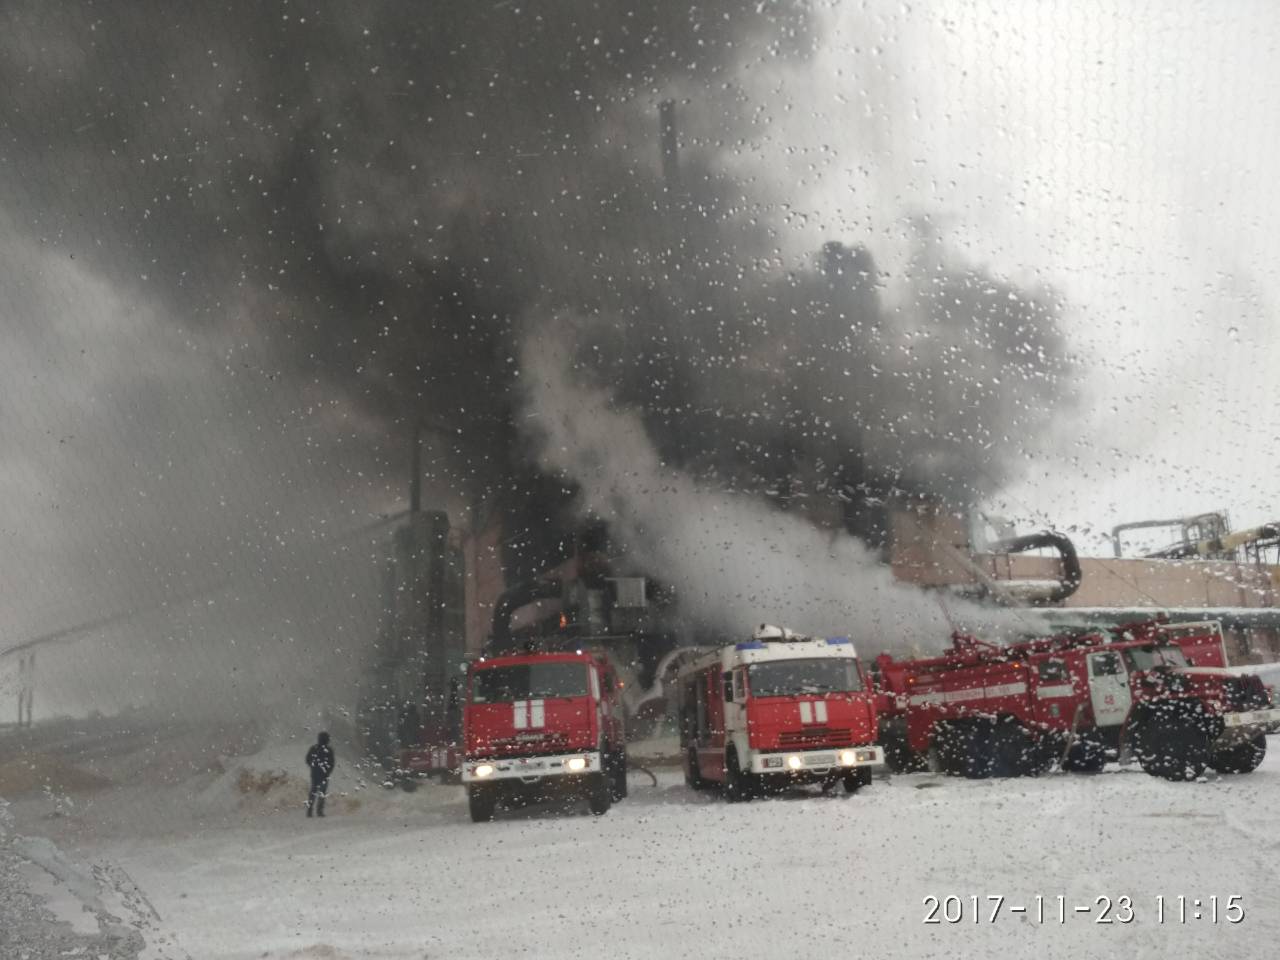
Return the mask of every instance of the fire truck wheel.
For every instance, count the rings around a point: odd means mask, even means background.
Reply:
[[[1075,741],[1067,752],[1062,762],[1062,769],[1068,772],[1095,773],[1102,770],[1106,762],[1106,755],[1104,745],[1099,741],[1089,738],[1080,738]]]
[[[995,773],[997,731],[995,722],[976,720],[968,724],[967,738],[968,746],[961,769],[961,774],[968,779],[986,779]]]
[[[1058,761],[1061,754],[1061,742],[1050,736],[1042,735],[1034,743],[1031,761],[1032,768],[1030,772],[1030,776],[1039,776],[1051,770]]]
[[[589,775],[586,780],[586,786],[588,806],[593,815],[602,815],[608,812],[612,803],[612,794],[610,779],[606,773],[602,772]]]
[[[497,801],[497,795],[492,785],[482,784],[473,784],[468,787],[468,798],[470,817],[473,822],[487,822],[494,819]]]
[[[981,719],[966,719],[939,725],[935,737],[941,769],[944,774],[972,779],[982,779],[992,776],[995,764],[995,723]]]
[[[948,723],[940,723],[935,726],[930,743],[929,756],[929,764],[932,771],[949,776],[958,775],[961,761],[958,740],[952,724]]]
[[[608,755],[611,757],[610,774],[612,801],[617,802],[626,798],[628,794],[627,775],[627,757],[624,749]]]
[[[941,751],[936,740],[930,744],[925,756],[925,768],[927,772],[934,774],[946,774]]]
[[[1004,718],[992,725],[989,739],[992,756],[991,775],[1002,777],[1032,776],[1040,772],[1037,761],[1037,745],[1025,728],[1015,720]]]
[[[872,769],[868,767],[862,767],[847,772],[842,775],[842,784],[846,794],[853,794],[863,787],[870,786],[872,779]]]
[[[735,749],[727,750],[725,761],[726,770],[725,789],[726,798],[731,802],[738,802],[749,801],[756,794],[755,779],[749,772],[741,770]]]
[[[884,748],[886,764],[891,772],[898,773],[918,772],[928,769],[927,758],[912,750],[909,744],[905,723],[896,720],[881,723],[879,744]]]
[[[1210,757],[1209,764],[1218,772],[1224,774],[1245,774],[1253,772],[1261,763],[1266,753],[1266,737],[1260,734],[1255,737],[1218,751]]]
[[[1143,770],[1150,775],[1173,781],[1194,781],[1202,775],[1209,759],[1209,739],[1193,715],[1182,716],[1165,711],[1158,715],[1153,711],[1147,711],[1131,728],[1130,737],[1134,752]]]

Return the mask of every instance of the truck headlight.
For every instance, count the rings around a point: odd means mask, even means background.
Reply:
[[[587,766],[587,760],[583,757],[572,757],[565,761],[565,768],[572,772],[579,772],[585,770]]]
[[[839,761],[842,766],[854,766],[857,760],[857,755],[855,751],[846,749],[842,751],[839,756]]]
[[[787,757],[787,764],[790,769],[795,770],[800,770],[803,766],[803,759],[798,755],[791,755]]]
[[[494,767],[490,764],[479,764],[472,771],[473,775],[478,778],[483,778],[491,776],[494,772]]]

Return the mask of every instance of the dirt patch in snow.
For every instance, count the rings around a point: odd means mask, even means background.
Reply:
[[[339,951],[329,944],[317,944],[296,950],[287,954],[288,960],[346,960],[350,955]]]
[[[111,780],[51,756],[35,753],[0,763],[0,795],[13,799],[38,791],[49,790],[59,793],[82,793],[104,789],[112,785]]]
[[[280,770],[255,771],[247,768],[241,768],[237,776],[236,785],[240,793],[245,795],[256,794],[263,796],[267,795],[275,788],[289,784],[292,779],[287,772]]]

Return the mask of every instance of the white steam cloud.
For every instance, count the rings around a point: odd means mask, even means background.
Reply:
[[[711,627],[743,633],[766,621],[821,635],[848,635],[868,651],[938,648],[945,645],[957,615],[970,627],[1030,626],[1033,619],[1007,611],[988,610],[971,603],[948,599],[945,611],[937,596],[896,581],[889,568],[858,540],[844,532],[821,530],[801,516],[784,512],[746,495],[700,486],[692,477],[661,460],[637,412],[618,406],[606,391],[575,375],[564,324],[525,340],[520,359],[526,394],[525,426],[544,469],[565,475],[580,489],[579,509],[608,522],[613,540],[625,546],[629,558],[675,589],[683,615]]]

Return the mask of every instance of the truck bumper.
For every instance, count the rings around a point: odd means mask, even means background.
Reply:
[[[573,776],[578,777],[593,773],[599,773],[602,769],[601,756],[597,750],[550,756],[520,757],[493,759],[466,759],[462,765],[462,779],[464,783],[485,783],[506,780],[521,780],[526,782],[549,777]]]
[[[858,768],[883,765],[885,761],[883,748],[877,745],[858,746],[821,750],[791,751],[763,753],[753,752],[750,767],[751,773],[764,774],[829,773]]]
[[[1259,710],[1232,712],[1223,715],[1224,730],[1217,742],[1221,744],[1228,744],[1255,737],[1260,734],[1267,734],[1280,730],[1280,707]]]

